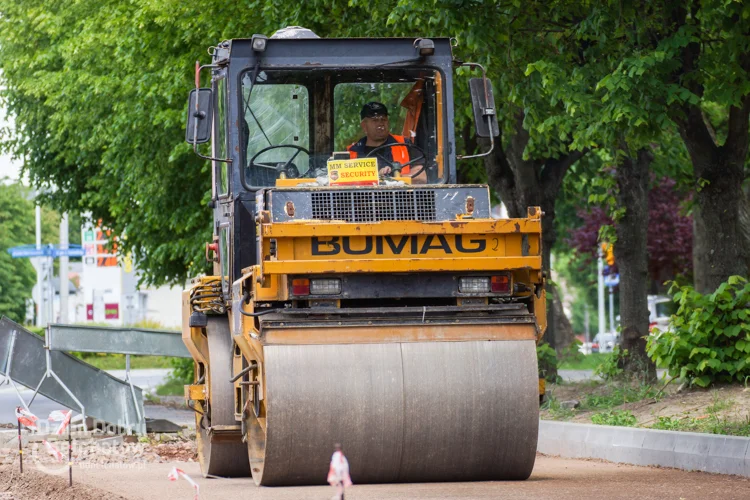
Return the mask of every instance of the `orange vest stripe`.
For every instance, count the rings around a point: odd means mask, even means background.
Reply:
[[[401,164],[409,162],[410,158],[407,147],[391,145],[391,151],[393,160]],[[355,143],[347,147],[350,155],[350,159],[358,158],[358,153],[351,148],[357,143]],[[405,140],[404,136],[396,135],[391,136],[399,143],[404,144]],[[404,174],[408,174],[410,170],[409,166],[405,166],[401,171]]]

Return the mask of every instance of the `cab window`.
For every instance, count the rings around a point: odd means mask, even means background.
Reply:
[[[363,105],[377,102],[387,109],[389,141],[407,142],[409,146],[407,159],[414,159],[415,170],[421,173],[420,183],[443,183],[446,175],[442,92],[440,73],[432,69],[388,68],[389,69],[345,70],[312,69],[308,70],[260,70],[253,82],[253,69],[242,74],[242,139],[244,152],[245,184],[250,187],[276,186],[280,179],[300,179],[307,183],[325,185],[328,160],[355,157],[348,149],[353,143],[367,138],[368,132],[362,122]],[[395,178],[388,179],[386,171],[381,178],[381,183]],[[398,161],[405,162],[400,151]],[[371,147],[362,154],[370,154]]]

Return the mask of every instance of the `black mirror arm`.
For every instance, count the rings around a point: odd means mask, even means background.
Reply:
[[[197,141],[198,121],[201,119],[206,119],[206,113],[199,110],[199,99],[196,98],[195,103],[195,110],[193,116],[197,119],[194,120],[193,141],[193,152],[199,157],[206,160],[222,162],[232,164],[232,158],[221,159],[203,155],[197,151]],[[200,65],[198,61],[196,61],[195,72],[195,88],[197,91],[200,87],[200,73],[203,68],[216,68],[220,66],[216,64]]]
[[[193,149],[194,153],[195,154],[199,157],[206,160],[213,161],[222,162],[231,164],[234,161],[230,158],[223,158],[225,159],[206,156],[198,152],[197,147],[197,145],[194,141],[193,145]]]
[[[490,142],[490,149],[486,152],[473,155],[456,155],[456,159],[460,160],[485,157],[490,155],[494,149],[494,138],[493,134],[489,134]],[[488,125],[490,129],[492,128],[491,117],[491,113],[484,116],[488,122]],[[494,109],[488,108],[490,110],[494,113]]]
[[[460,65],[472,68],[477,68],[481,69],[484,88],[485,98],[485,105],[489,106],[490,100],[489,86],[485,68],[481,64],[477,63],[465,62]],[[488,156],[494,151],[494,137],[491,131],[489,135],[490,139],[490,149],[486,152],[473,155],[457,155],[455,159],[459,160],[477,158]],[[488,123],[488,127],[492,132],[492,118],[495,114],[495,108],[487,107],[483,111],[483,116]]]

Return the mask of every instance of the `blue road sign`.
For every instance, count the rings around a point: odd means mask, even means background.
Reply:
[[[604,282],[605,286],[612,287],[617,286],[619,283],[620,279],[619,274],[612,274],[604,277]]]
[[[50,257],[57,258],[64,256],[79,258],[85,255],[84,249],[79,245],[69,245],[69,248],[65,250],[60,249],[58,245],[49,245],[37,249],[35,245],[25,245],[9,248],[8,251],[12,258]]]
[[[76,245],[72,245],[66,250],[56,248],[52,249],[52,256],[56,258],[66,256],[75,258],[79,258],[85,256],[85,252],[83,248]]]
[[[48,255],[48,249],[43,247],[38,249],[33,246],[20,246],[7,249],[12,258],[19,258],[42,257]]]

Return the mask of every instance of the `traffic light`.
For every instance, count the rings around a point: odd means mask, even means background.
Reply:
[[[615,259],[613,249],[613,245],[609,243],[601,243],[601,248],[604,254],[606,262],[610,267],[615,265]]]

